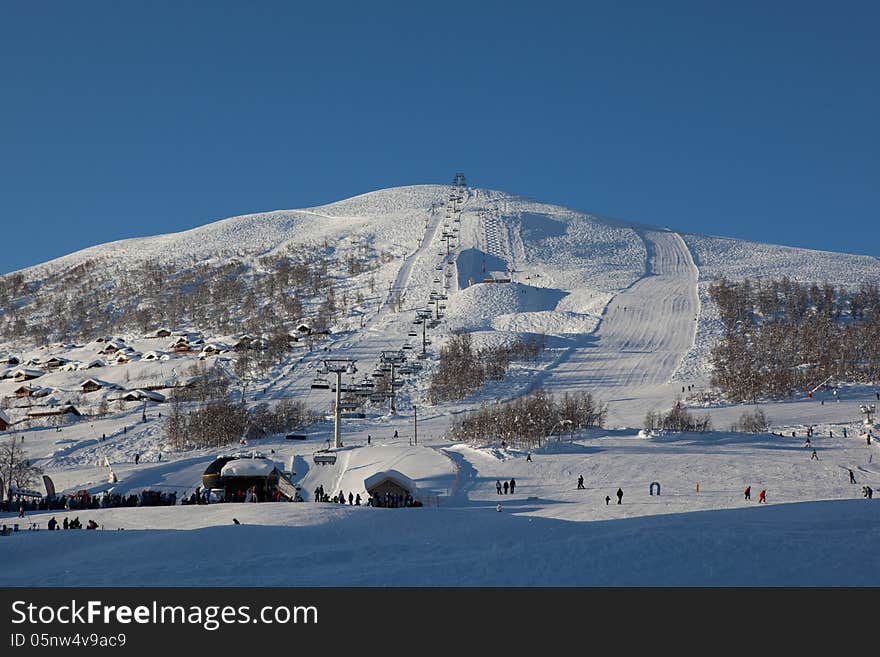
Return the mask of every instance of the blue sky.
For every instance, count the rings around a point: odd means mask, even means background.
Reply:
[[[477,186],[504,190],[601,214],[698,232],[874,255],[879,236],[880,168],[878,3],[744,2],[318,2],[19,2],[0,3],[0,216],[3,230],[2,273],[109,240],[181,230],[236,214],[325,203],[382,187],[423,183],[447,183],[459,169]]]

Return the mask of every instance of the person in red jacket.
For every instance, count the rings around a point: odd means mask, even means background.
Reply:
[[[766,491],[762,489],[759,494],[759,503],[766,503]]]

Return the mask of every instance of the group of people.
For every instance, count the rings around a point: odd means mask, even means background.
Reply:
[[[371,494],[367,496],[366,506],[382,508],[402,508],[421,507],[422,503],[414,498],[408,493],[399,494],[387,491],[383,494]],[[362,499],[360,493],[349,492],[347,497],[342,490],[332,496],[325,492],[322,484],[314,489],[313,501],[337,504],[346,504],[354,506],[362,506]]]
[[[619,487],[616,493],[617,501],[617,505],[622,505],[623,492],[621,488]],[[606,506],[610,504],[611,498],[609,495],[606,495],[605,500]]]
[[[766,490],[762,489],[759,493],[758,503],[766,503]],[[747,486],[744,492],[744,500],[751,500],[751,486]]]
[[[346,498],[349,505],[360,506],[362,499],[359,493],[355,494],[349,491],[347,498],[342,490],[331,497],[324,491],[323,484],[315,488],[313,500],[315,502],[321,502],[337,504],[346,504]]]
[[[62,523],[58,523],[57,519],[53,516],[47,523],[48,531],[82,529],[82,524],[77,515],[72,521],[65,517]],[[4,523],[0,529],[0,535],[7,535],[11,533],[19,531],[17,524],[10,528]],[[91,530],[96,530],[99,526],[95,520],[90,519],[84,529]],[[39,530],[39,525],[34,522],[27,529],[33,531]]]
[[[421,507],[422,503],[412,497],[409,493],[401,494],[391,493],[388,491],[381,495],[370,495],[367,502],[367,506],[383,508],[404,508]]]
[[[514,495],[516,484],[515,479],[511,478],[510,482],[506,481],[502,482],[499,480],[496,481],[496,490],[498,495],[505,495],[509,493]]]

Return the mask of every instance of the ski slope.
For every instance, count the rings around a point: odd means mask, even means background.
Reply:
[[[684,356],[693,343],[699,306],[697,291],[698,272],[685,243],[677,233],[646,231],[642,235],[646,245],[647,262],[645,275],[628,288],[613,297],[594,332],[574,338],[573,343],[541,379],[540,383],[546,390],[559,394],[573,390],[590,390],[609,403],[609,425],[637,426],[644,416],[645,404],[666,402],[674,393],[669,381]],[[642,404],[632,403],[635,398]]]

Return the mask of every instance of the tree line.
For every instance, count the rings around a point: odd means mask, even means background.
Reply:
[[[724,334],[711,351],[710,360],[713,367],[712,384],[720,389],[730,400],[741,401],[787,397],[798,391],[809,391],[828,379],[839,382],[872,383],[880,380],[880,289],[876,284],[864,283],[854,292],[824,284],[801,284],[785,278],[778,281],[717,281],[709,287],[709,296],[719,307]]]
[[[452,439],[462,442],[482,444],[504,442],[508,445],[521,448],[532,448],[541,446],[545,441],[555,436],[560,438],[574,431],[601,426],[604,422],[607,414],[607,405],[594,398],[590,392],[566,393],[560,398],[538,390],[510,402],[501,404],[484,404],[477,410],[467,414],[453,423],[449,434]]]
[[[477,349],[473,346],[472,335],[467,332],[460,332],[452,335],[448,342],[440,350],[437,364],[431,376],[428,393],[428,398],[431,403],[459,400],[480,387],[488,380],[503,380],[513,360],[535,360],[545,348],[545,340],[543,335],[528,337],[513,344]]]

